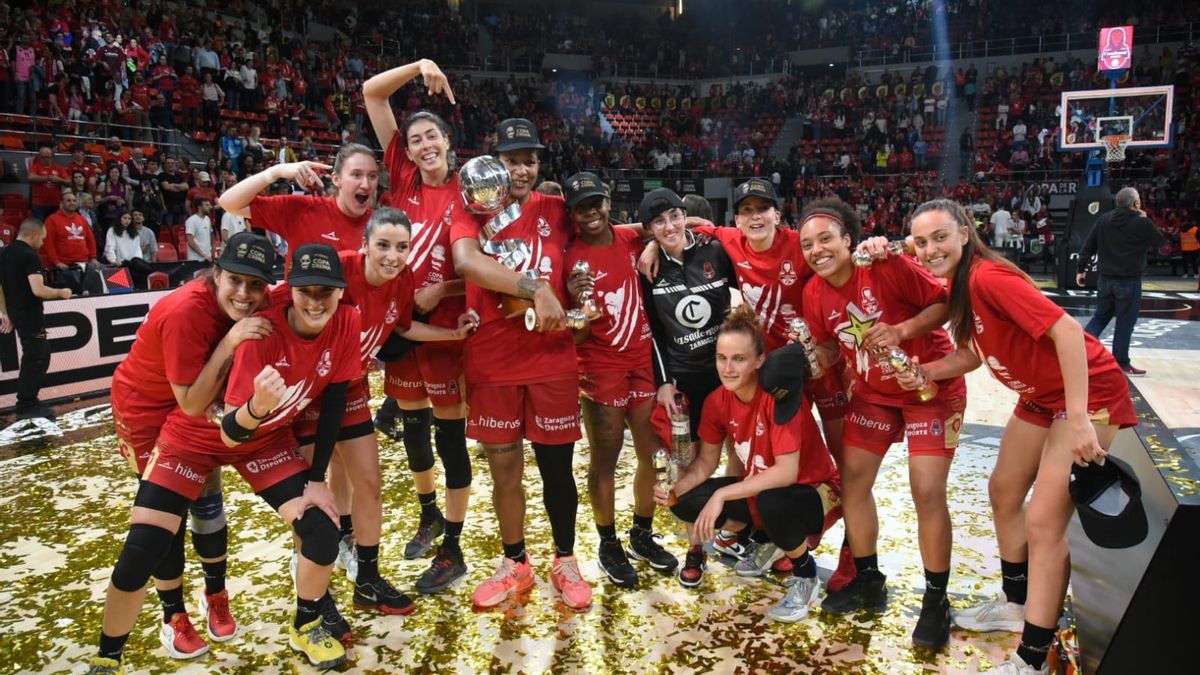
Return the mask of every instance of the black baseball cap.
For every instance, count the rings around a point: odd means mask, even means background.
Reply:
[[[522,118],[508,118],[499,123],[496,130],[497,136],[497,144],[491,149],[496,153],[528,149],[539,150],[545,148],[539,141],[536,127],[530,120]]]
[[[757,197],[771,201],[778,209],[779,205],[779,199],[773,184],[768,180],[761,178],[751,178],[735,188],[734,192],[733,209],[736,210],[742,201],[752,197]]]
[[[600,178],[591,172],[582,172],[573,175],[567,180],[564,186],[564,195],[567,207],[572,207],[586,199],[596,196],[608,197],[608,191],[606,186]]]
[[[803,403],[803,389],[808,377],[809,362],[801,344],[795,343],[777,349],[769,354],[765,360],[759,374],[759,384],[766,393],[775,399],[774,414],[776,424],[786,424],[794,418]]]
[[[1092,462],[1084,467],[1073,465],[1069,487],[1069,491],[1076,508],[1084,532],[1092,542],[1103,548],[1116,549],[1136,546],[1146,538],[1148,531],[1148,521],[1141,498],[1140,485],[1132,468],[1126,463],[1110,454],[1101,461]]]
[[[273,271],[276,256],[274,248],[265,237],[244,230],[234,235],[226,242],[225,247],[215,264],[224,271],[256,277],[270,283],[275,281]]]
[[[674,208],[686,209],[682,199],[672,190],[668,188],[657,188],[646,194],[640,204],[638,212],[640,222],[647,227],[653,220],[664,212]]]
[[[338,253],[334,248],[326,244],[310,243],[299,247],[292,253],[292,263],[288,280],[289,285],[293,287],[314,286],[324,286],[344,289],[346,285],[342,266]]]

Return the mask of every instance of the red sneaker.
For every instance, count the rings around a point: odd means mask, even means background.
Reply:
[[[192,659],[206,654],[209,648],[202,638],[198,635],[189,618],[185,612],[176,612],[169,622],[163,623],[160,633],[160,640],[163,646],[172,657],[178,659]]]
[[[836,592],[842,590],[857,576],[857,572],[854,562],[853,556],[848,546],[843,545],[840,552],[838,564],[836,569],[829,579],[827,585],[827,592]]]
[[[791,574],[793,571],[793,565],[791,559],[785,555],[772,563],[772,572],[786,574]]]
[[[485,609],[495,607],[512,595],[518,596],[534,587],[535,579],[529,558],[527,553],[525,562],[518,563],[507,557],[503,557],[494,575],[479,585],[473,594],[472,600],[475,607]]]
[[[551,579],[554,587],[560,591],[564,604],[573,609],[584,609],[592,603],[592,590],[589,584],[582,576],[575,556],[556,556],[553,561]]]
[[[1122,367],[1122,371],[1128,376],[1133,377],[1140,377],[1146,375],[1147,371],[1142,369],[1137,368],[1131,365]]]
[[[200,610],[206,615],[207,631],[209,638],[219,642],[223,642],[233,639],[238,634],[238,625],[230,610],[227,589],[216,594],[210,595],[206,593],[202,594],[200,600]]]

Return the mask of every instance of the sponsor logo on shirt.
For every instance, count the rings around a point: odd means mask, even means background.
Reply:
[[[828,318],[829,321],[836,321],[841,315],[841,311],[834,308],[831,312]]]
[[[408,202],[416,206],[419,206],[421,202],[419,198],[415,195],[409,197]]]
[[[889,433],[894,432],[893,425],[883,421],[869,418],[857,412],[852,412],[847,416],[847,421],[851,424],[864,428]]]
[[[73,223],[69,223],[65,228],[68,235],[68,240],[74,240],[81,241],[85,240],[83,233],[84,231],[83,226]]]
[[[544,276],[551,277],[553,271],[551,258],[548,256],[543,256],[540,260],[538,268],[540,273]]]
[[[700,295],[690,294],[681,299],[675,306],[675,318],[681,324],[690,328],[697,329],[707,324],[712,315],[712,308],[708,301]]]
[[[279,368],[290,368],[290,364],[285,355],[273,364],[274,367]]]
[[[320,236],[325,239],[335,242],[340,242],[340,239],[336,233],[331,231],[327,233],[322,233]]]
[[[546,431],[563,431],[575,428],[578,424],[578,418],[576,414],[553,418],[545,417],[535,414],[535,425],[540,429]]]
[[[740,267],[748,269],[752,269],[753,267],[749,262],[745,261],[739,261],[737,264],[738,267]]]
[[[396,323],[398,319],[398,307],[394,297],[391,301],[384,319],[385,323],[390,324]]]
[[[715,271],[711,263],[706,261],[703,265],[703,274],[706,279],[713,279],[715,276]]]
[[[983,322],[977,313],[974,317],[974,325],[976,334],[982,334],[984,331]]]
[[[760,415],[756,420],[755,436],[763,436],[765,432],[765,426]]]
[[[879,311],[878,301],[876,300],[870,287],[865,287],[861,289],[860,298],[861,306],[867,313],[875,313]]]
[[[431,258],[439,264],[445,261],[445,247],[439,244],[433,247],[430,254]]]
[[[490,429],[506,430],[513,429],[519,429],[521,425],[521,420],[517,419],[511,420],[501,420],[487,416],[483,416],[474,421],[474,426]]]
[[[780,282],[785,286],[791,286],[795,284],[798,278],[793,262],[790,260],[784,260],[781,264],[779,275]]]
[[[539,217],[537,225],[537,231],[541,237],[550,237],[552,232],[550,225],[545,219],[544,217]]]
[[[291,449],[278,452],[270,457],[262,460],[254,460],[246,463],[246,468],[250,473],[255,474],[266,471],[291,461],[296,455]]]
[[[324,377],[328,375],[332,367],[331,356],[331,352],[328,348],[323,351],[316,368],[319,376]]]

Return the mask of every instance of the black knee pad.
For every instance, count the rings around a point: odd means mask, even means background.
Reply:
[[[219,489],[215,492],[201,496],[190,505],[191,520],[190,525],[193,535],[204,535],[214,533],[226,529],[226,518],[222,493]]]
[[[309,507],[302,516],[293,523],[293,527],[301,542],[301,552],[304,557],[316,564],[324,566],[333,564],[337,556],[340,533],[338,527],[324,512],[317,508]]]
[[[434,458],[430,435],[432,423],[432,410],[427,408],[413,411],[405,410],[402,415],[403,425],[403,441],[409,464],[410,471],[418,473],[430,470],[434,465]]]
[[[184,541],[184,533],[185,529],[182,525],[172,539],[169,548],[152,573],[153,578],[160,580],[172,580],[182,576],[185,562]]]
[[[472,468],[465,435],[465,419],[437,419],[434,432],[434,439],[437,453],[441,459],[445,474],[446,488],[451,489],[458,489],[470,487],[472,482]]]
[[[177,534],[160,527],[139,523],[131,526],[123,549],[112,573],[111,580],[114,587],[123,592],[136,592],[146,585],[159,563],[170,550],[172,538]]]
[[[220,559],[226,556],[228,548],[228,527],[223,527],[215,532],[200,533],[195,531],[192,532],[192,541],[193,547],[200,558],[210,560]]]

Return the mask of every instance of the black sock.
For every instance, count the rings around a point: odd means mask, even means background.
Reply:
[[[878,566],[878,557],[876,553],[872,555],[854,558],[855,567],[858,574],[869,572],[879,573]]]
[[[356,583],[363,584],[375,581],[379,578],[378,565],[378,557],[379,545],[370,546],[356,545],[356,549],[358,562],[358,571],[356,579]]]
[[[436,492],[432,492],[424,494],[419,493],[418,496],[421,507],[421,513],[420,520],[422,524],[430,522],[437,519],[442,515],[437,505]]]
[[[461,553],[460,543],[460,539],[464,524],[463,520],[458,522],[447,520],[445,525],[445,529],[442,542],[442,545],[456,552]]]
[[[734,533],[737,537],[737,541],[744,546],[748,545],[750,541],[752,528],[748,526]]]
[[[157,591],[163,608],[163,622],[167,623],[175,613],[186,612],[186,610],[183,599],[183,590],[181,586],[174,589]]]
[[[307,600],[297,597],[297,609],[293,625],[297,630],[313,621],[320,618],[320,612],[321,602],[323,598],[314,600]]]
[[[788,556],[792,563],[793,571],[793,575],[797,577],[812,578],[816,577],[817,571],[815,561],[807,550],[799,556],[795,557]]]
[[[607,542],[615,542],[617,539],[616,535],[615,524],[603,525],[597,523],[596,526],[598,532],[602,543]]]
[[[122,661],[122,653],[125,645],[129,637],[129,633],[115,637],[110,637],[102,632],[100,638],[100,643],[98,653],[100,657],[113,659],[118,661]]]
[[[639,529],[649,531],[653,531],[653,516],[640,516],[634,513],[633,520],[633,527]]]
[[[1024,625],[1021,642],[1017,650],[1018,656],[1034,669],[1040,669],[1045,663],[1048,652],[1053,642],[1056,632],[1056,628],[1048,628],[1037,626],[1026,621]]]
[[[756,543],[761,544],[770,543],[770,536],[765,530],[759,529],[754,529],[750,535],[750,539]],[[747,527],[746,530],[750,530],[753,528]]]
[[[931,594],[945,596],[948,584],[948,580],[950,574],[949,570],[942,572],[933,572],[926,568],[924,571],[926,587],[926,594]]]
[[[352,517],[350,514],[345,514],[340,516],[340,536],[344,539],[352,535],[354,531]]]
[[[504,543],[503,546],[505,557],[509,558],[518,563],[524,563],[527,559],[525,548],[525,542],[523,539],[518,542],[513,544]]]
[[[214,595],[225,590],[225,585],[227,570],[227,560],[222,560],[218,562],[201,562],[204,573],[206,590],[207,595]]]
[[[1028,561],[1018,562],[1011,562],[1001,559],[1002,577],[1002,588],[1009,602],[1024,605],[1026,601],[1028,583],[1027,579],[1028,569]]]

